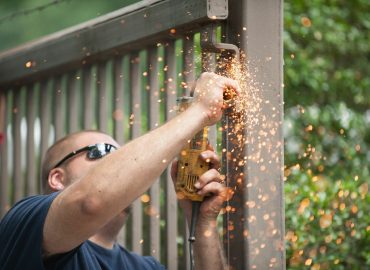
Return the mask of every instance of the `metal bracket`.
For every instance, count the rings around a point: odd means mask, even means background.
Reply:
[[[227,19],[228,15],[228,0],[207,0],[207,12],[208,18],[213,19]]]
[[[207,25],[201,33],[201,39],[200,43],[201,47],[204,52],[221,53],[230,53],[234,56],[236,61],[240,61],[240,53],[239,49],[236,45],[228,43],[217,43],[216,40],[216,25],[214,24],[209,24],[211,25]]]

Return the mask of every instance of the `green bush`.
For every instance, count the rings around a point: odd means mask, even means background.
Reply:
[[[369,193],[370,165],[370,15],[370,4],[369,0],[339,1],[317,0],[315,1],[291,1],[285,4],[285,50],[284,54],[285,68],[285,181],[287,269],[370,269],[370,198]]]

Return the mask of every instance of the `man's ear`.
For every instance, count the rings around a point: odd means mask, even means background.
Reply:
[[[53,168],[49,173],[48,182],[49,186],[52,191],[59,191],[64,189],[65,187],[65,172],[63,169],[59,168]]]

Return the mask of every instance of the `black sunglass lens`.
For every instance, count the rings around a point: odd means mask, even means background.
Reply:
[[[93,148],[88,151],[88,158],[91,159],[97,159],[102,157],[106,154],[102,151],[100,151],[102,150],[95,146]]]
[[[98,144],[93,146],[92,146],[90,150],[88,152],[88,158],[91,159],[97,159],[101,158],[106,155],[116,150],[116,149],[113,145],[105,144]]]

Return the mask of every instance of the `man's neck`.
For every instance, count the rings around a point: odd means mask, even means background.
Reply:
[[[96,234],[89,238],[89,240],[98,245],[107,249],[112,249],[116,241],[116,239],[110,238],[110,239],[104,236],[99,234]]]
[[[98,245],[111,250],[116,242],[118,234],[124,224],[126,217],[127,214],[123,213],[121,213],[114,218],[103,227],[95,234],[88,239]]]

